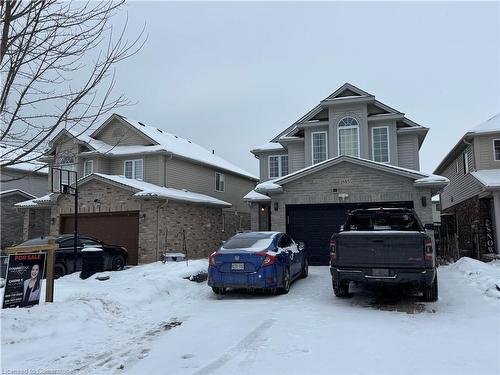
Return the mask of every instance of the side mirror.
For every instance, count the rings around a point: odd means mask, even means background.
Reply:
[[[298,246],[299,251],[301,251],[305,249],[305,244],[304,242],[300,242],[299,241]]]

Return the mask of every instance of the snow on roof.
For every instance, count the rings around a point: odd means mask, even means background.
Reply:
[[[113,175],[109,175],[98,173],[94,173],[94,174],[86,177],[81,180],[85,180],[94,175],[117,183],[131,187],[139,191],[134,194],[134,196],[143,198],[152,197],[164,198],[169,199],[195,203],[219,206],[228,207],[233,206],[229,203],[210,196],[188,191],[184,189],[182,190],[172,188],[162,187],[146,182],[127,178],[123,176]]]
[[[420,185],[433,185],[437,184],[440,185],[449,183],[448,179],[444,177],[432,174],[429,174],[405,168],[358,157],[345,155],[341,155],[326,160],[322,162],[306,167],[302,169],[281,177],[258,184],[254,190],[262,192],[281,191],[281,186],[279,183],[284,180],[299,174],[315,169],[339,159],[343,158],[347,160],[352,159],[353,161],[357,160],[362,162],[366,162],[386,169],[392,169],[395,171],[403,172],[411,174],[416,178],[414,183]]]
[[[254,190],[251,191],[243,197],[243,200],[246,201],[256,201],[254,202],[263,201],[270,201],[271,199],[269,196],[259,193]]]
[[[471,172],[471,173],[480,183],[486,187],[491,188],[500,188],[500,169],[490,169],[488,170],[483,170]]]
[[[269,142],[254,148],[254,149],[251,150],[251,152],[255,152],[274,151],[282,151],[285,149],[284,148],[281,144],[274,142]]]
[[[53,198],[57,197],[57,195],[53,193],[49,193],[49,194],[43,196],[14,204],[16,205],[14,206],[27,208],[32,207],[37,207],[44,206],[48,203],[52,202]]]
[[[35,198],[37,197],[27,192],[20,189],[9,189],[11,190],[0,191],[0,196],[2,195],[6,195],[14,193],[18,193],[29,197]]]
[[[120,115],[121,118],[134,127],[134,128],[159,144],[163,150],[190,159],[241,175],[255,180],[259,179],[252,174],[220,157],[214,154],[210,151],[199,145],[188,140],[169,133],[157,128],[149,126],[137,121],[125,117]]]
[[[440,201],[440,196],[438,195],[434,195],[433,197],[432,195],[431,201],[434,203],[439,203]]]
[[[500,131],[500,113],[497,114],[486,121],[478,125],[471,129],[468,133],[478,134],[491,132]]]
[[[6,166],[5,168],[14,169],[27,172],[35,172],[39,173],[48,174],[48,168],[44,166],[47,164],[34,160],[33,160],[43,155],[41,153],[33,152],[32,152],[22,157],[14,164]],[[1,153],[0,160],[0,165],[4,164],[19,157],[19,156],[26,151],[21,148],[19,148],[4,144],[0,144]]]

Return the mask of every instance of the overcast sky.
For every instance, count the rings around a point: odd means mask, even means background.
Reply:
[[[405,113],[408,118],[431,129],[420,152],[421,171],[432,172],[447,152],[468,129],[500,112],[500,3],[432,3],[428,2],[408,3],[189,3],[129,2],[125,8],[129,18],[129,32],[132,37],[145,22],[149,36],[146,44],[139,54],[121,64],[118,69],[116,93],[124,93],[138,104],[119,110],[122,114],[194,141],[253,173],[258,175],[258,162],[249,151],[252,147],[265,143],[296,120],[344,83],[349,82],[375,95],[378,100]]]

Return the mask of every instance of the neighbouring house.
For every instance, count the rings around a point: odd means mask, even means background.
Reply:
[[[50,210],[43,208],[39,210],[34,210],[30,213],[18,210],[15,205],[27,199],[33,199],[47,194],[48,187],[47,182],[47,168],[44,163],[37,162],[34,159],[41,155],[32,152],[22,157],[14,164],[7,166],[2,166],[8,161],[16,160],[21,154],[25,152],[23,149],[4,144],[0,144],[1,155],[0,176],[1,233],[0,248],[4,248],[10,246],[20,243],[23,239],[23,233],[25,232],[31,237],[37,237],[47,232],[50,215]]]
[[[268,230],[285,231],[298,241],[304,242],[308,251],[310,264],[327,265],[329,261],[329,239],[334,232],[338,232],[349,210],[370,207],[406,207],[415,209],[424,224],[433,224],[431,197],[447,184],[447,178],[419,172],[419,150],[429,129],[406,118],[404,114],[380,102],[372,95],[350,84],[346,83],[269,142],[250,151],[259,159],[261,183],[244,197],[251,205],[252,230]]]
[[[442,246],[448,257],[453,258],[464,256],[473,257],[478,259],[489,260],[499,256],[500,251],[500,113],[468,131],[449,152],[434,171],[450,179],[449,185],[443,189],[440,195],[442,227],[441,236]]]
[[[40,198],[26,201],[16,205],[29,211],[42,207],[51,207],[50,234],[72,233],[74,229],[74,196],[59,193],[61,184],[74,186],[75,179],[65,171],[77,171],[78,181],[78,229],[80,233],[95,237],[106,242],[126,247],[129,253],[129,264],[147,263],[158,260],[163,251],[188,252],[188,257],[203,257],[214,251],[222,241],[239,231],[250,229],[250,208],[241,198],[258,183],[258,178],[193,142],[114,113],[104,123],[91,133],[80,134],[74,131],[62,130],[50,141],[50,146],[42,160],[48,163],[50,169],[49,178],[52,193]]]

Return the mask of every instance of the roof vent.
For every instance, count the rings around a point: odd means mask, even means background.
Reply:
[[[141,122],[137,122],[142,126],[145,127],[146,125]]]
[[[189,139],[188,141],[187,139],[188,143],[192,143]]]
[[[213,154],[215,154],[215,150],[213,148],[212,153]]]
[[[176,135],[174,135],[175,138],[180,138]]]
[[[155,129],[161,133],[162,133],[164,132],[160,129],[157,128]]]

